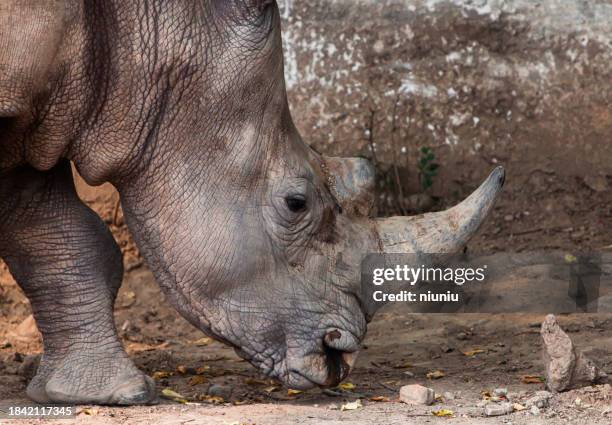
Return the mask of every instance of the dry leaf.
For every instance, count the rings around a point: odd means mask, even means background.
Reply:
[[[99,409],[97,408],[82,408],[78,410],[77,415],[82,414],[89,416],[94,416],[98,415],[99,411]]]
[[[277,391],[281,388],[277,386],[270,386],[265,388],[264,387],[263,391],[269,394],[273,392]]]
[[[403,362],[405,363],[401,363],[393,365],[392,367],[396,369],[401,369],[414,367],[413,366],[412,364],[408,362]]]
[[[210,370],[211,369],[209,365],[204,365],[196,369],[196,374],[201,375]]]
[[[153,373],[152,378],[155,380],[159,380],[167,378],[173,375],[173,373],[169,371],[157,371]]]
[[[452,410],[446,409],[441,409],[436,411],[432,411],[433,416],[442,417],[454,417],[454,413]]]
[[[188,401],[185,397],[178,393],[168,388],[166,388],[162,390],[162,395],[163,397],[174,401],[180,403],[184,404],[188,403]]]
[[[235,400],[237,401],[233,401],[232,404],[237,406],[244,405],[248,404],[250,402],[247,400]]]
[[[514,403],[512,406],[515,411],[521,411],[526,409],[527,408],[519,403]]]
[[[484,400],[487,400],[491,399],[492,395],[490,391],[482,391],[481,394],[482,395]]]
[[[198,375],[191,377],[188,382],[190,386],[194,386],[202,384],[207,382],[207,380],[204,376]]]
[[[535,375],[524,375],[521,380],[525,384],[540,384],[546,381],[543,377]]]
[[[204,337],[192,342],[193,345],[200,346],[205,346],[209,345],[215,341],[212,338],[208,337]]]
[[[302,393],[304,391],[293,389],[288,389],[287,394],[289,396],[294,396]]]
[[[249,378],[245,380],[245,384],[250,385],[266,385],[270,383],[267,381],[261,380],[259,379]]]
[[[388,402],[390,401],[389,397],[383,396],[374,396],[369,398],[370,401],[379,402]]]
[[[477,354],[485,353],[486,351],[482,349],[473,349],[462,353],[466,356],[471,357],[476,355]]]
[[[361,400],[355,400],[357,401],[347,403],[341,406],[340,410],[342,411],[351,410],[356,410],[363,407]]]
[[[215,404],[220,404],[225,402],[225,401],[222,397],[218,396],[202,395],[201,397],[200,395],[200,400],[210,403]]]
[[[439,379],[445,376],[445,373],[441,370],[434,370],[436,371],[428,372],[426,375],[427,379]]]
[[[356,385],[350,382],[345,382],[340,384],[339,383],[338,388],[348,391],[356,388]]]
[[[187,373],[187,369],[186,366],[182,365],[178,365],[176,369],[178,373],[185,374]]]
[[[568,253],[566,255],[565,253],[564,260],[568,263],[573,263],[577,262],[577,258],[573,255]]]
[[[150,351],[164,349],[170,345],[167,341],[163,343],[156,345],[144,344],[146,343],[132,342],[128,343],[126,350],[130,353],[134,353]]]

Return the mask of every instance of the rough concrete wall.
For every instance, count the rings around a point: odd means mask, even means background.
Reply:
[[[400,164],[403,178],[415,184],[415,165],[421,145],[432,147],[443,166],[433,190],[448,195],[454,184],[474,184],[497,163],[505,163],[511,172],[524,175],[533,170],[583,176],[588,173],[604,176],[612,174],[612,0],[314,0],[310,1],[278,0],[282,10],[287,84],[294,117],[307,142],[326,153],[339,155],[358,154],[376,158],[381,168],[388,168],[390,163]]]

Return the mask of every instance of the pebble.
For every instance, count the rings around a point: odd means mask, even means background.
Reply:
[[[495,395],[499,397],[506,397],[508,393],[508,392],[507,388],[497,388],[493,390],[494,395]]]
[[[513,412],[513,408],[512,404],[507,402],[501,403],[488,403],[484,408],[484,412],[485,416],[499,416],[508,414]]]
[[[433,389],[416,384],[406,385],[400,388],[400,393],[399,397],[402,402],[410,404],[418,404],[429,405],[433,403],[435,399],[435,392]]]
[[[551,392],[545,391],[537,391],[534,396],[528,399],[525,403],[527,407],[534,406],[541,408],[547,408],[553,395]]]
[[[449,400],[454,400],[456,397],[454,393],[450,392],[446,391],[448,392],[444,392],[443,395],[444,399]]]
[[[225,400],[226,400],[230,399],[232,391],[233,390],[229,387],[216,384],[212,384],[208,389],[208,395],[211,396],[216,396],[221,397]]]
[[[537,406],[533,405],[530,410],[530,413],[535,416],[539,416],[540,414],[540,410]]]

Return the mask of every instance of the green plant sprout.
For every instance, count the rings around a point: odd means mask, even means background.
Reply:
[[[432,148],[424,146],[420,148],[420,157],[418,163],[419,176],[421,185],[424,191],[430,188],[433,184],[433,180],[437,173],[439,166],[435,161],[435,155]]]

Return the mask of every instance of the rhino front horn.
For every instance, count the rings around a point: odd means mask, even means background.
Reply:
[[[505,172],[503,167],[497,167],[480,187],[465,200],[449,210],[409,217],[394,217],[378,219],[376,223],[381,243],[381,247],[384,253],[449,254],[455,253],[461,250],[476,232],[492,208],[505,180]]]

